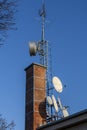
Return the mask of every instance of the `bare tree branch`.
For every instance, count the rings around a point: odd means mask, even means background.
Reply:
[[[16,28],[14,26],[15,24],[15,16],[14,16],[17,10],[16,9],[17,1],[15,0],[0,0],[0,43],[3,39],[3,37],[4,39],[7,33],[8,30],[12,30]],[[4,33],[5,35],[3,35]]]
[[[11,123],[7,123],[6,119],[2,118],[1,114],[0,116],[0,130],[13,130],[15,126],[15,124],[13,120]]]

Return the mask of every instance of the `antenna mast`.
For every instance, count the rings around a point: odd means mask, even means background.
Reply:
[[[41,10],[39,10],[39,14],[41,18],[42,16],[42,41],[44,41],[44,32],[45,26],[44,28],[46,14],[45,5],[45,4],[44,2]]]
[[[51,64],[50,59],[51,61],[51,49],[49,45],[48,47],[48,42],[49,41],[45,40],[45,22],[46,14],[45,1],[43,1],[42,6],[41,10],[40,8],[39,11],[39,15],[41,18],[42,22],[41,26],[42,24],[42,27],[41,40],[37,42],[30,42],[29,45],[30,52],[30,56],[36,56],[37,52],[40,57],[40,64],[44,65],[45,67],[46,65],[46,95],[51,95],[52,93],[51,89],[52,91],[52,75]],[[47,112],[49,108],[49,107],[48,105],[47,108]]]
[[[38,50],[40,57],[40,63],[47,67],[46,72],[46,96],[50,96],[52,93],[52,72],[51,65],[52,67],[51,62],[51,48],[48,44],[48,42],[49,41],[45,40],[45,22],[46,14],[45,1],[43,1],[42,7],[39,11],[39,16],[42,17],[42,37],[40,42],[38,43],[38,47],[40,47],[40,49],[38,49]],[[51,113],[52,116],[52,108],[51,111],[49,106],[47,103],[46,107],[48,114],[49,112],[50,111]]]
[[[42,7],[39,11],[39,16],[42,17],[42,33],[41,40],[42,41],[38,42],[38,50],[40,57],[40,63],[46,66],[47,68],[48,66],[48,43],[45,39],[45,20],[46,14],[45,3],[43,3]]]
[[[52,68],[51,61],[51,48],[48,44],[48,42],[49,41],[45,40],[45,25],[46,11],[45,4],[45,0],[44,0],[42,6],[42,7],[39,11],[39,16],[42,17],[42,33],[41,40],[42,41],[38,42],[38,52],[40,56],[40,63],[47,67],[46,79],[47,81],[47,95],[50,95],[50,90],[52,90],[52,70],[51,66]]]

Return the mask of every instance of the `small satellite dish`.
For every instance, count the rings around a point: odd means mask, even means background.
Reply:
[[[47,101],[49,105],[53,105],[53,102],[50,96],[47,96]]]
[[[53,85],[56,91],[60,93],[63,91],[63,86],[61,80],[57,77],[53,77],[52,81],[53,83]]]
[[[35,56],[37,52],[37,47],[36,42],[30,42],[29,45],[29,50],[30,56]]]
[[[55,96],[53,95],[52,94],[52,98],[54,106],[54,107],[57,113],[59,111],[58,108],[58,107]]]

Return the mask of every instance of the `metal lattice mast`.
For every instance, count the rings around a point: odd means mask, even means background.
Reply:
[[[47,67],[46,72],[47,70],[46,75],[46,94],[47,96],[52,94],[52,71],[51,56],[51,48],[48,44],[48,41],[45,40],[45,21],[46,13],[45,4],[44,2],[41,10],[39,10],[39,14],[41,18],[42,16],[42,35],[41,42],[39,42],[40,49],[39,53],[40,57],[40,63],[46,66]],[[52,110],[49,109],[49,105],[46,105],[46,108],[49,113],[50,110],[51,114],[52,116]]]
[[[41,40],[37,42],[30,42],[29,46],[30,52],[30,56],[36,56],[37,52],[40,57],[40,64],[44,65],[46,68],[46,96],[51,95],[51,91],[49,91],[53,89],[51,89],[52,87],[52,76],[51,61],[51,52],[50,47],[47,40],[45,40],[45,24],[46,12],[45,3],[44,1],[42,7],[39,11],[39,16],[41,17],[42,23],[42,29]]]
[[[45,39],[45,22],[46,12],[45,8],[45,4],[44,2],[41,10],[39,10],[39,14],[41,18],[42,16],[42,32],[41,41],[38,43],[39,49],[38,49],[40,57],[40,63],[46,66],[47,67],[48,66],[47,61],[48,61],[47,57],[47,53],[48,49],[47,44],[48,44],[46,40]]]

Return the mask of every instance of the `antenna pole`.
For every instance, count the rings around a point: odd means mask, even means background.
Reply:
[[[45,17],[46,13],[45,8],[45,4],[43,2],[42,13],[42,40],[44,43],[44,35],[45,25],[44,27],[45,23]]]
[[[46,72],[46,95],[50,95],[51,93],[50,94],[51,90],[50,92],[51,89],[49,88],[52,88],[52,80],[51,82],[52,78],[51,71],[52,71],[50,67],[51,66],[50,61],[49,55],[51,57],[50,53],[52,53],[49,51],[52,51],[48,49],[50,49],[48,45],[48,41],[45,40],[45,25],[46,11],[45,4],[45,0],[43,0],[42,7],[39,11],[39,14],[42,19],[42,28],[41,41],[39,42],[40,52],[39,50],[40,59],[40,63],[47,67]],[[47,106],[47,109],[49,109],[49,106]],[[52,108],[51,110],[51,116],[52,114]]]
[[[46,59],[47,55],[46,57],[47,51],[47,47],[46,49],[47,41],[45,41],[45,36],[44,38],[45,30],[44,32],[45,28],[45,22],[46,12],[45,5],[44,1],[42,7],[39,11],[39,14],[42,19],[42,30],[41,41],[39,42],[39,46],[40,50],[39,51],[40,59],[40,63],[46,66],[47,68],[47,57]]]

